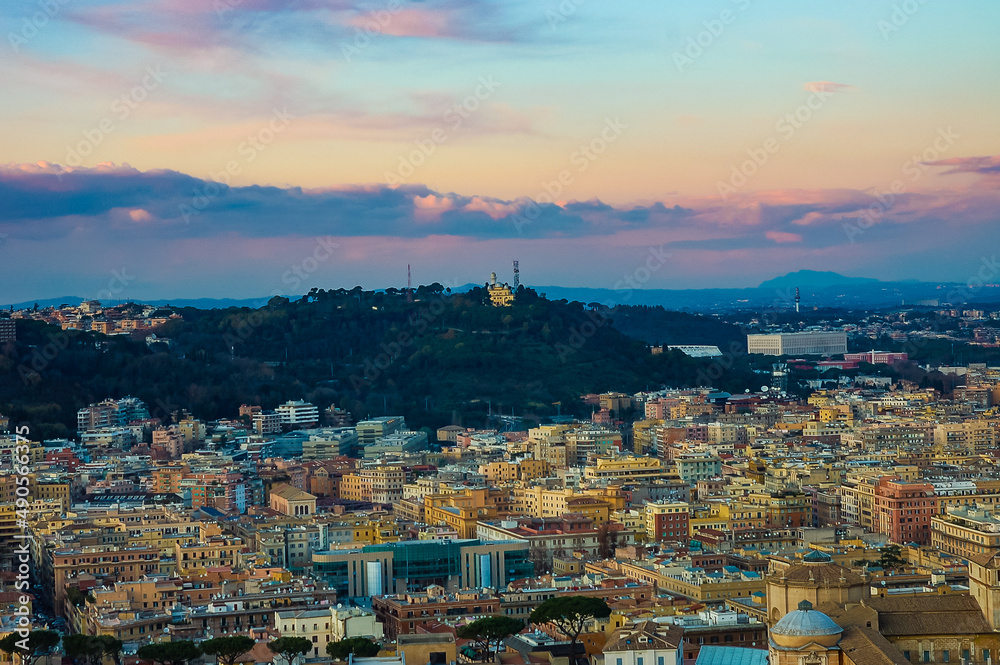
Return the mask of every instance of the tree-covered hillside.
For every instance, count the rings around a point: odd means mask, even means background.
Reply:
[[[36,321],[17,321],[18,342],[7,345],[0,360],[0,411],[16,422],[29,422],[38,436],[71,436],[77,408],[104,398],[131,395],[144,399],[158,418],[182,408],[205,420],[235,415],[243,402],[271,408],[288,399],[306,399],[322,407],[337,404],[359,417],[403,413],[413,427],[451,424],[485,425],[487,411],[515,414],[536,420],[556,413],[590,415],[578,396],[608,390],[633,391],[667,385],[694,385],[711,382],[736,391],[756,384],[745,357],[724,363],[689,358],[677,352],[651,356],[646,344],[618,331],[617,313],[593,309],[576,302],[548,301],[522,286],[512,307],[500,308],[489,305],[484,288],[453,295],[437,284],[416,289],[412,303],[404,291],[314,290],[296,302],[277,297],[260,309],[176,310],[181,316],[154,331],[170,344],[88,333],[68,333]],[[658,313],[665,340],[671,339],[671,325],[698,327],[687,314],[668,320]],[[723,343],[724,335],[707,338],[704,343]],[[630,312],[631,325],[637,325],[638,314]]]

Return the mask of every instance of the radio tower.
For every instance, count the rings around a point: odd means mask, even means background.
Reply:
[[[796,287],[795,294],[795,309],[796,313],[799,313],[800,303],[800,296],[799,287]]]
[[[519,261],[514,259],[513,264],[514,279],[513,286],[513,290],[516,292],[519,286]]]
[[[412,281],[410,264],[408,264],[407,269],[407,300],[409,303],[413,303],[413,298]]]

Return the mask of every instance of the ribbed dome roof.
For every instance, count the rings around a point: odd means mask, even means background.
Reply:
[[[778,621],[771,629],[772,634],[787,636],[826,636],[839,635],[843,631],[832,619],[822,612],[813,609],[812,605],[807,599],[799,602],[798,609],[787,614]]]
[[[801,559],[805,562],[814,563],[826,563],[832,561],[832,557],[827,553],[817,550],[812,550]]]
[[[810,559],[811,554],[804,557],[803,561],[792,565],[786,569],[775,572],[769,577],[773,583],[812,587],[826,586],[840,588],[847,588],[857,586],[862,586],[866,583],[863,578],[849,569],[839,565],[830,560],[823,560],[818,557]],[[828,556],[821,553],[820,556]]]

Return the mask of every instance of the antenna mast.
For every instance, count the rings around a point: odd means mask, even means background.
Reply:
[[[411,303],[413,302],[412,279],[411,272],[411,268],[409,263],[407,266],[407,301]]]

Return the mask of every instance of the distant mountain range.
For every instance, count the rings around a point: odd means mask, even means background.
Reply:
[[[727,289],[604,289],[598,288],[530,285],[549,299],[613,305],[636,305],[659,306],[673,310],[710,311],[729,311],[741,309],[793,308],[794,288],[799,288],[802,308],[825,307],[874,308],[914,304],[960,304],[968,302],[1000,302],[1000,287],[986,285],[971,291],[956,282],[882,281],[870,278],[851,277],[828,271],[800,270],[765,281],[755,288]],[[205,309],[222,309],[232,307],[260,307],[267,303],[268,297],[244,299],[157,299],[143,302],[154,305],[167,305]],[[39,307],[77,304],[83,300],[79,295],[37,300]],[[35,301],[12,303],[15,309],[34,306]],[[470,283],[452,290],[462,292],[482,285]]]
[[[867,285],[878,284],[879,280],[871,278],[863,278],[849,277],[830,271],[800,270],[762,282],[757,288],[762,289],[804,288],[823,289],[837,286],[856,285]]]
[[[729,289],[626,289],[622,290],[551,286],[532,286],[550,299],[562,299],[613,304],[661,306],[673,310],[710,311],[720,312],[764,308],[793,309],[795,289],[799,289],[802,308],[824,307],[875,308],[905,305],[937,305],[1000,301],[1000,287],[988,284],[972,290],[959,283],[906,281],[884,281],[868,278],[849,277],[833,272],[801,270],[765,281],[755,288]]]

